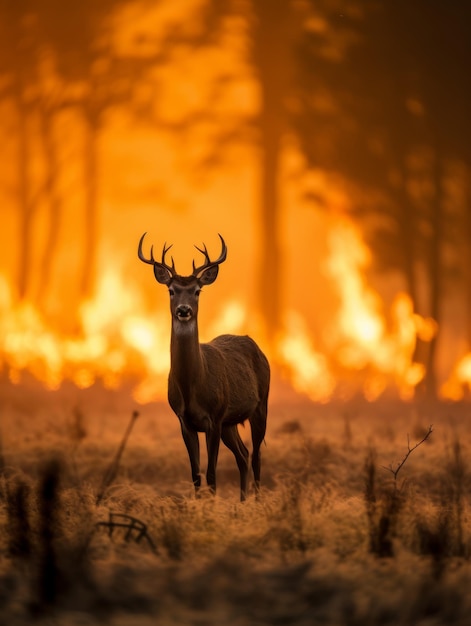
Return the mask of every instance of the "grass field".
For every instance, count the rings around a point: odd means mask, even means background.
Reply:
[[[384,399],[371,405],[361,400],[319,406],[286,391],[274,389],[269,414],[269,426],[262,454],[262,493],[257,501],[252,494],[246,503],[239,503],[238,474],[232,454],[222,446],[218,466],[218,496],[193,497],[188,461],[177,420],[165,403],[142,406],[118,464],[112,465],[135,407],[127,390],[111,393],[97,388],[82,392],[68,386],[53,394],[35,386],[17,387],[1,385],[0,516],[0,624],[115,625],[221,625],[312,624],[366,626],[379,624],[442,625],[470,624],[471,546],[469,454],[471,441],[470,407],[466,404],[412,405]],[[105,526],[110,514],[130,516],[145,526],[145,533],[138,542],[141,526],[132,529]],[[392,472],[415,444],[425,438],[432,423],[434,432],[410,454],[395,478]],[[250,442],[249,426],[241,434]]]

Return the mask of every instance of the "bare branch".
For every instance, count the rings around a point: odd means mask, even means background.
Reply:
[[[392,465],[386,466],[380,466],[384,469],[392,473],[396,482],[398,474],[404,465],[411,453],[422,444],[427,440],[433,431],[433,425],[430,425],[427,432],[423,438],[412,447],[410,447],[410,442],[409,433],[407,436],[407,441],[408,449],[406,454],[402,461],[398,463],[397,467],[394,469]]]

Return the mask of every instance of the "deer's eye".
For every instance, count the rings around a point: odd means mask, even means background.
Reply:
[[[172,297],[176,294],[175,293],[173,289],[169,289],[169,293],[170,297]]]
[[[201,289],[197,289],[195,292],[195,296],[198,297],[200,295],[201,291]]]

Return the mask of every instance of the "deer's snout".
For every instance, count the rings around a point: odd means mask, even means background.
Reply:
[[[177,317],[180,321],[189,321],[193,315],[193,311],[191,306],[183,304],[179,305],[178,305],[175,312]]]

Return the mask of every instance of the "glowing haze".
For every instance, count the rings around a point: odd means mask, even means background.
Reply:
[[[157,255],[165,241],[175,245],[172,250],[179,274],[190,274],[192,259],[198,255],[192,245],[205,241],[211,254],[219,253],[217,232],[224,235],[229,252],[216,283],[204,290],[200,307],[200,339],[205,341],[220,333],[250,333],[267,352],[274,368],[298,391],[319,402],[360,392],[368,399],[376,399],[388,388],[407,400],[424,376],[424,366],[413,361],[417,337],[429,342],[437,331],[435,321],[418,316],[409,297],[398,287],[389,299],[378,293],[370,283],[371,255],[358,227],[348,218],[349,200],[338,181],[306,165],[289,136],[281,154],[280,190],[282,274],[278,277],[282,325],[274,342],[267,342],[257,297],[260,235],[265,225],[260,216],[261,160],[256,141],[244,128],[258,116],[261,105],[260,85],[248,61],[247,23],[239,15],[223,19],[218,37],[198,46],[176,45],[133,84],[131,102],[112,101],[103,111],[91,134],[80,103],[88,92],[92,98],[106,81],[106,61],[90,63],[87,81],[82,77],[66,84],[59,70],[60,61],[46,45],[35,59],[37,97],[53,106],[58,94],[73,105],[58,107],[49,127],[44,127],[43,109],[33,106],[20,115],[7,97],[0,104],[4,153],[13,155],[0,174],[8,194],[3,206],[0,257],[0,363],[4,377],[19,384],[27,372],[52,390],[68,379],[83,389],[98,381],[111,389],[130,382],[137,402],[164,398],[169,364],[170,318],[166,290],[155,282],[151,268],[137,260],[137,243],[144,230]],[[108,43],[116,61],[158,57],[167,32],[198,34],[204,2],[129,3],[109,19]],[[444,393],[456,398],[465,379],[471,380],[470,358],[459,363]],[[300,187],[304,185],[321,201],[322,208],[301,198]],[[17,132],[23,121],[28,160],[23,162]],[[27,251],[29,261],[21,295],[19,288],[22,262]],[[91,288],[84,290],[83,268],[91,269]],[[25,24],[34,36],[35,23],[33,17]],[[118,77],[111,92],[122,94]],[[20,205],[21,189],[27,196]],[[28,225],[28,238],[21,228]]]

